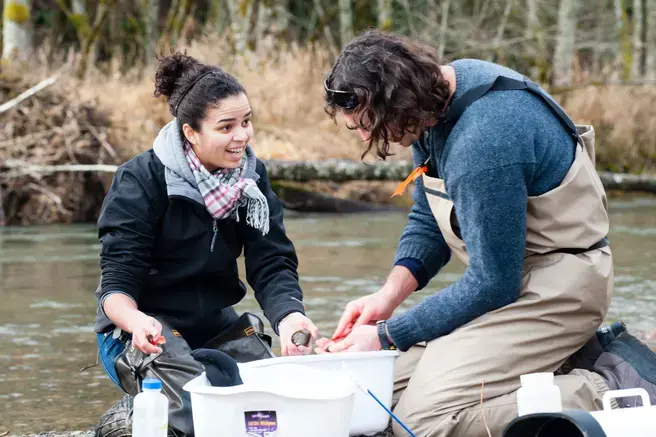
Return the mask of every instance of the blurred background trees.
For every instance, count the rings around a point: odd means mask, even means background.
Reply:
[[[656,0],[283,0],[4,0],[3,5],[2,57],[7,62],[12,59],[24,62],[40,52],[47,63],[72,53],[76,53],[76,75],[83,76],[91,64],[99,68],[115,63],[125,70],[152,62],[158,48],[176,46],[212,33],[222,36],[233,51],[279,50],[290,45],[302,47],[319,43],[335,54],[341,45],[364,28],[376,27],[419,38],[431,44],[447,59],[474,57],[503,63],[530,75],[537,80],[557,86],[568,86],[577,81],[627,81],[640,82],[656,80]]]

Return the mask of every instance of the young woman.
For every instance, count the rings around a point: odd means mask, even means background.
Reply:
[[[594,167],[594,132],[590,126],[576,126],[544,90],[513,70],[492,63],[462,59],[443,65],[432,49],[409,39],[371,30],[346,44],[325,81],[327,111],[334,117],[340,113],[348,127],[359,132],[368,149],[385,158],[393,141],[412,149],[417,167],[414,205],[396,252],[395,266],[380,291],[348,303],[333,338],[337,341],[318,340],[318,352],[400,348],[395,391],[396,413],[418,436],[488,436],[479,405],[483,381],[486,417],[492,435],[500,435],[517,413],[516,391],[520,386],[520,374],[557,371],[555,382],[560,387],[564,408],[601,409],[601,396],[609,389],[644,387],[656,402],[656,355],[618,325],[597,331],[607,314],[613,288],[613,263],[607,237],[609,228],[606,195]],[[468,266],[462,278],[443,290],[433,293],[409,311],[393,316],[393,311],[414,291],[424,288],[454,254]],[[395,425],[395,435],[407,435]]]
[[[140,154],[119,168],[104,202],[98,222],[101,253],[102,281],[96,293],[98,305],[96,327],[101,359],[108,375],[120,388],[132,395],[139,391],[140,378],[151,375],[160,378],[170,402],[169,426],[177,435],[193,433],[189,396],[181,389],[184,384],[204,370],[203,358],[211,357],[218,336],[229,340],[239,319],[233,307],[246,295],[246,288],[238,276],[237,259],[244,252],[247,280],[275,333],[280,335],[282,355],[310,353],[311,348],[293,345],[291,338],[296,331],[306,329],[316,336],[317,329],[305,315],[298,279],[296,250],[285,233],[281,203],[272,191],[265,167],[248,144],[253,136],[253,111],[245,91],[235,78],[215,66],[205,65],[186,55],[175,53],[161,59],[155,78],[155,96],[166,96],[174,119],[161,130],[151,149]],[[232,342],[228,352],[249,354],[247,343]],[[247,323],[242,337],[259,330]]]

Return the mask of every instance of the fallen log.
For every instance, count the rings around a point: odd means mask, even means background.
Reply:
[[[625,174],[606,172],[599,172],[599,176],[604,186],[608,190],[632,191],[652,193],[656,193],[656,175],[641,175]]]
[[[277,180],[303,182],[318,180],[341,182],[360,180],[371,181],[399,181],[404,179],[412,169],[412,164],[406,161],[390,162],[379,162],[372,164],[342,160],[310,161],[290,161],[264,160],[270,180]],[[12,159],[8,159],[0,165],[0,174],[4,174],[6,178],[34,174],[48,174],[60,172],[115,172],[118,166],[106,164],[88,164],[38,165],[23,161]],[[618,190],[632,192],[642,192],[656,194],[656,175],[639,175],[616,173],[600,171],[599,176],[605,188],[609,190]]]

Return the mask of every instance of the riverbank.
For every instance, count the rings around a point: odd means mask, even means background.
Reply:
[[[16,225],[95,222],[112,175],[96,172],[19,173],[2,167],[2,162],[17,161],[30,165],[119,165],[150,147],[159,129],[171,119],[167,102],[153,97],[153,65],[138,71],[101,73],[93,70],[84,81],[45,70],[13,73],[4,71],[0,77],[0,100],[6,103],[51,75],[57,80],[0,113],[0,170],[0,224]],[[234,56],[216,49],[221,45],[211,40],[191,42],[188,52],[208,63],[215,63],[239,78],[247,90],[254,113],[255,136],[252,144],[259,158],[271,162],[281,160],[314,164],[336,159],[356,164],[361,161],[363,143],[339,121],[336,125],[324,111],[322,81],[331,56],[320,48],[291,50],[267,55]],[[612,183],[608,188],[631,191],[644,185],[644,181],[630,182],[639,177],[650,180],[656,188],[656,108],[656,86],[624,85],[597,86],[591,85],[555,91],[556,98],[577,123],[594,125],[597,135],[597,168]],[[323,181],[296,185],[283,178],[275,188],[285,202],[283,190],[295,197],[288,204],[310,210],[317,204],[323,205],[319,210],[350,211],[354,209],[369,210],[373,204],[388,207],[408,207],[411,198],[389,200],[396,182],[349,182]],[[412,160],[409,149],[397,148],[388,161],[394,163]],[[376,165],[374,157],[366,157],[365,162]],[[298,197],[305,194],[301,188],[308,194],[299,204]]]

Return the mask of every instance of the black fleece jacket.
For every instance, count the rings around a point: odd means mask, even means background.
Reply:
[[[212,337],[223,324],[220,319],[221,309],[238,303],[246,295],[246,286],[239,280],[237,260],[243,250],[246,269],[246,279],[253,289],[257,300],[276,333],[279,321],[292,312],[304,312],[297,271],[298,261],[294,246],[285,233],[281,203],[272,190],[264,165],[258,160],[254,171],[259,175],[258,186],[268,201],[270,212],[270,230],[264,237],[259,230],[247,225],[244,208],[239,209],[240,220],[228,219],[215,221],[203,204],[188,197],[167,194],[166,168],[152,149],[137,156],[119,168],[103,204],[98,222],[98,232],[102,246],[100,254],[101,282],[96,292],[98,307],[95,332],[105,332],[115,327],[102,311],[103,298],[112,293],[123,293],[135,300],[139,309],[149,314],[164,316],[188,341],[199,344]]]

